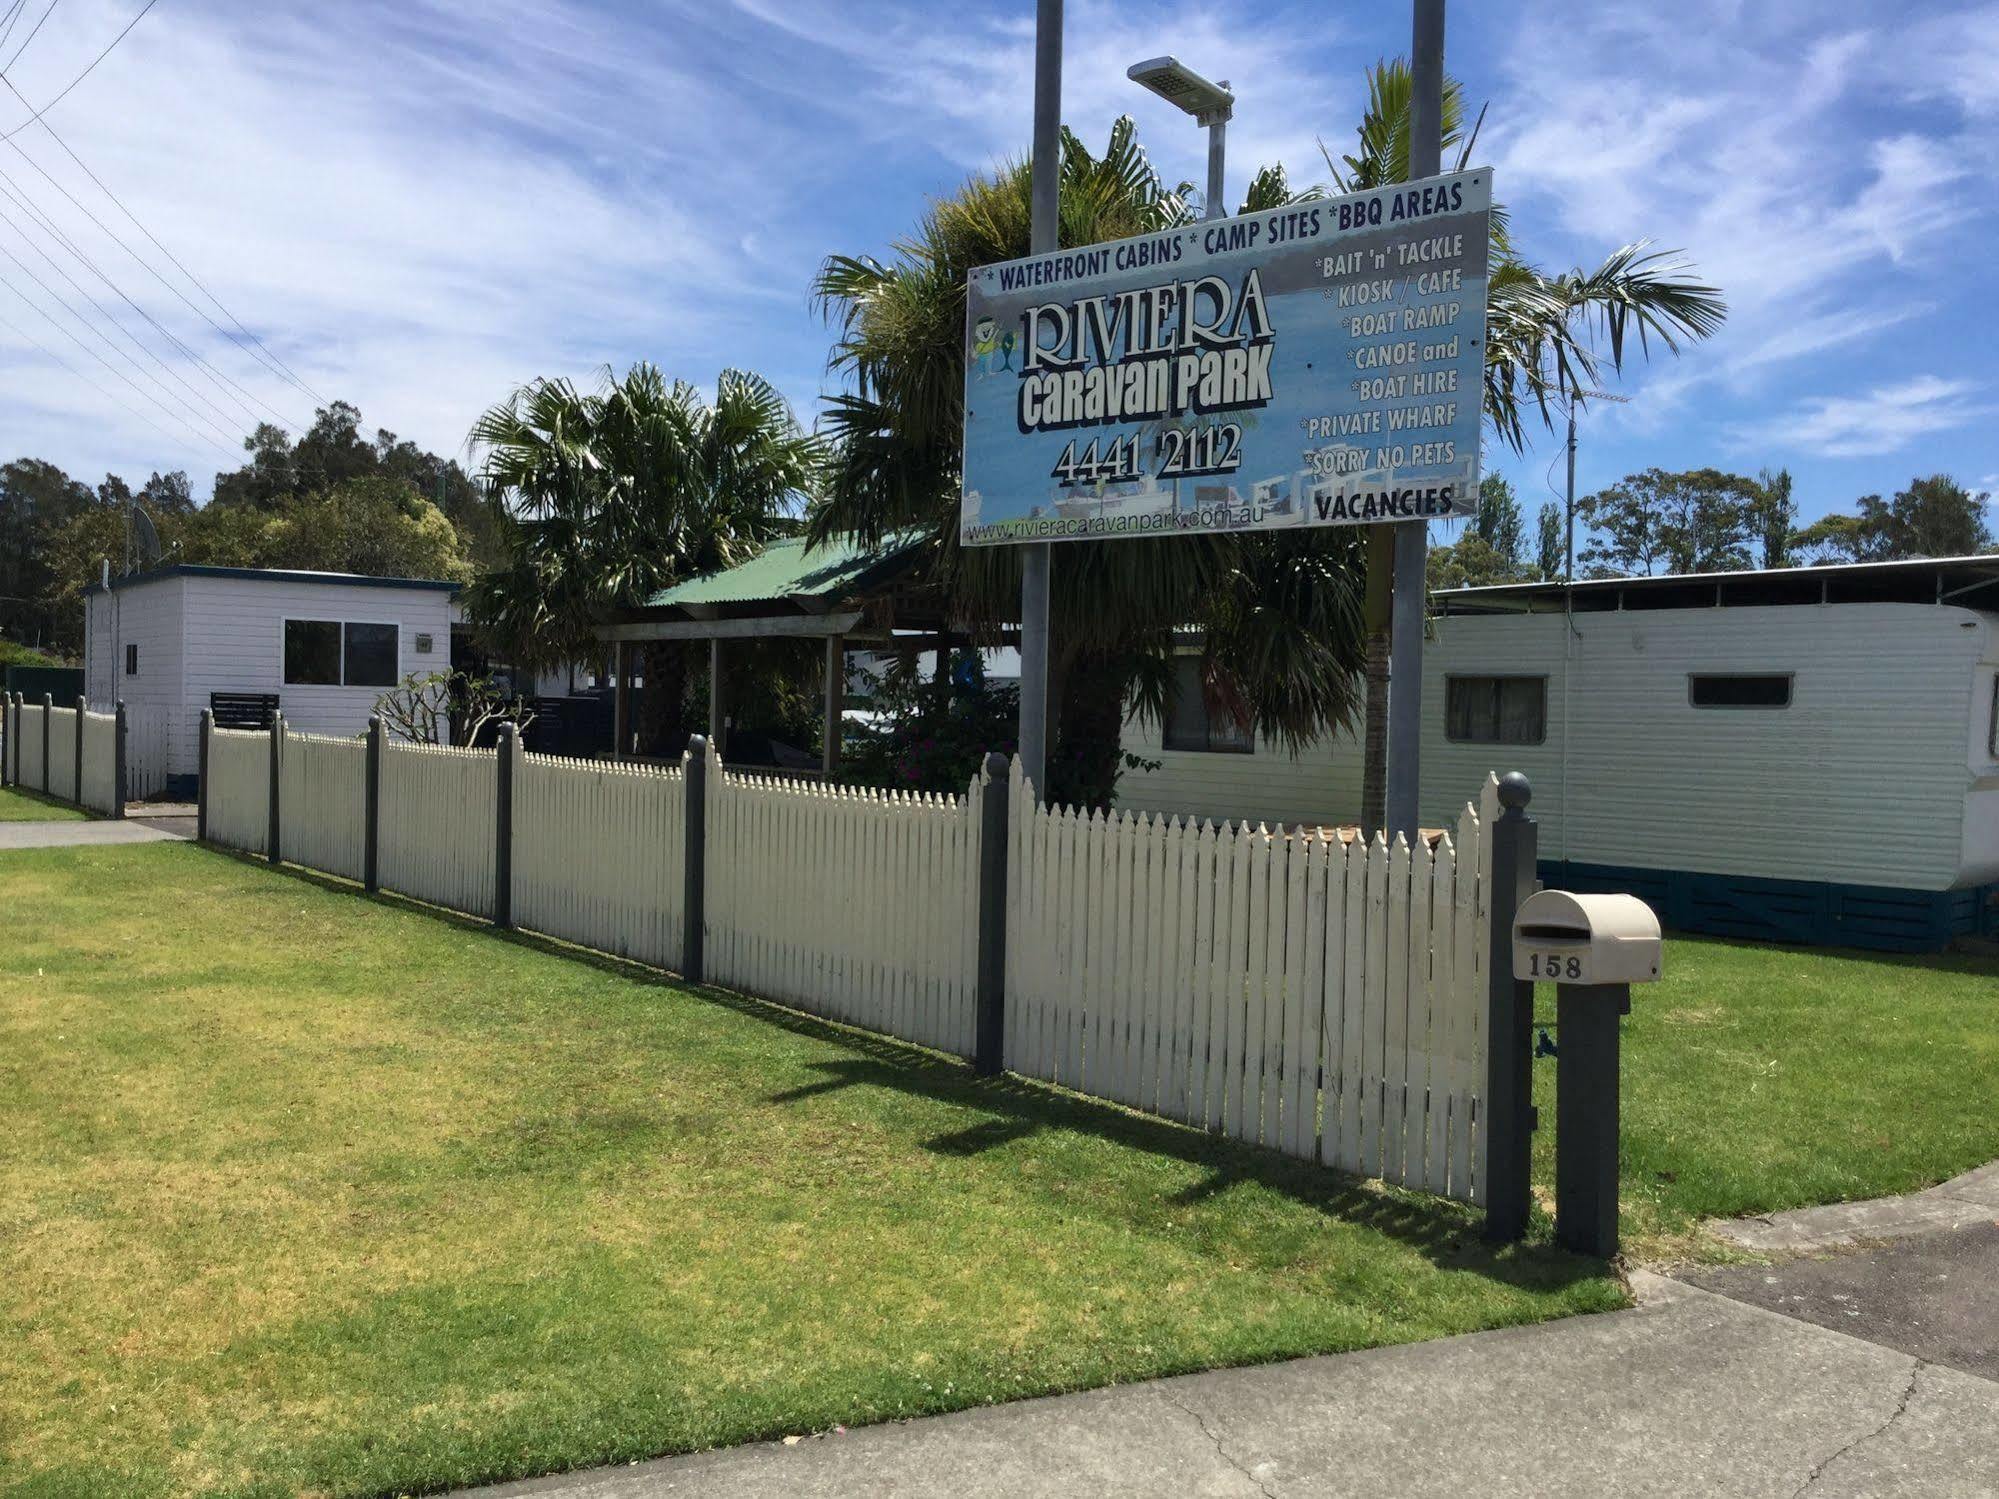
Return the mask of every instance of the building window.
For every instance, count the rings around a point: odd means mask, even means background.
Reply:
[[[395,685],[397,678],[398,626],[391,624],[347,623],[345,628],[344,680],[347,686],[386,687]]]
[[[129,676],[136,676],[138,672],[138,645],[134,643],[128,643],[125,648],[125,674]]]
[[[1790,705],[1792,693],[1792,677],[1787,674],[1690,674],[1689,679],[1689,701],[1695,708],[1750,709],[1783,709]]]
[[[1249,726],[1210,693],[1199,656],[1185,655],[1175,658],[1173,693],[1164,723],[1163,746],[1166,750],[1220,753],[1250,753],[1253,749],[1253,735]]]
[[[359,687],[385,687],[395,685],[399,636],[398,625],[311,620],[286,620],[284,627],[284,683],[291,686],[324,685]]]
[[[1546,735],[1546,678],[1538,676],[1450,676],[1446,677],[1445,730],[1450,742],[1489,744],[1532,745],[1544,742]]]

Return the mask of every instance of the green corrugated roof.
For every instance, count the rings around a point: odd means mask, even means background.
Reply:
[[[878,547],[865,548],[847,539],[835,539],[809,550],[803,537],[772,542],[759,556],[732,568],[687,580],[649,597],[647,607],[775,602],[796,597],[836,597],[872,583],[905,561],[913,561],[916,550],[929,538],[926,531],[908,530],[889,534]]]

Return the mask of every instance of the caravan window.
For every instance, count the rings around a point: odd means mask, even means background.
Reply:
[[[1792,679],[1788,674],[1694,674],[1689,676],[1689,701],[1695,708],[1727,708],[1778,709],[1787,708],[1791,703]]]
[[[1991,700],[1991,711],[1988,735],[1988,757],[1999,761],[1999,673],[1994,674]]]
[[[307,620],[284,621],[284,681],[287,686],[324,685],[358,687],[395,686],[400,627],[394,624]]]
[[[1446,738],[1452,742],[1527,745],[1543,743],[1546,736],[1546,678],[1538,676],[1448,676],[1446,680]]]
[[[1211,701],[1197,655],[1185,655],[1175,658],[1174,690],[1164,726],[1163,747],[1168,750],[1225,753],[1251,753],[1254,739],[1248,726],[1238,721],[1225,705]]]

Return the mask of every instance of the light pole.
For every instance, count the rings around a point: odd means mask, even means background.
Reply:
[[[1566,441],[1567,469],[1565,515],[1565,561],[1563,581],[1565,585],[1573,583],[1574,565],[1575,469],[1577,442],[1575,403],[1577,399],[1603,400],[1627,405],[1631,398],[1605,391],[1576,389],[1571,391],[1567,404],[1567,437]]]
[[[1208,161],[1206,219],[1213,220],[1226,216],[1224,186],[1225,134],[1235,101],[1227,80],[1214,84],[1169,55],[1139,62],[1127,69],[1127,77],[1194,117],[1208,132]]]
[[[1037,255],[1055,251],[1059,240],[1060,102],[1063,28],[1063,0],[1037,0],[1031,199],[1030,251]],[[1021,669],[1018,754],[1025,774],[1041,799],[1048,796],[1046,768],[1051,572],[1050,542],[1030,542],[1022,546]]]

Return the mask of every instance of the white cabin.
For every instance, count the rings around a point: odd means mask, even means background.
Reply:
[[[198,715],[216,693],[274,696],[289,725],[306,733],[361,735],[378,697],[405,676],[451,669],[451,603],[458,585],[447,581],[179,564],[110,580],[87,593],[84,661],[87,695],[94,709],[126,702],[135,795],[191,788],[198,771]]]
[[[1532,782],[1543,879],[1570,888],[1622,888],[1646,896],[1679,928],[1877,946],[1934,946],[1999,920],[1999,556],[1774,571],[1462,590],[1436,595],[1424,657],[1420,818],[1426,826],[1447,826],[1487,771],[1523,770]],[[1295,756],[1212,724],[1198,698],[1185,692],[1169,724],[1131,724],[1124,747],[1160,768],[1124,774],[1117,797],[1121,806],[1291,825],[1357,821],[1361,762],[1357,736],[1345,735]]]

